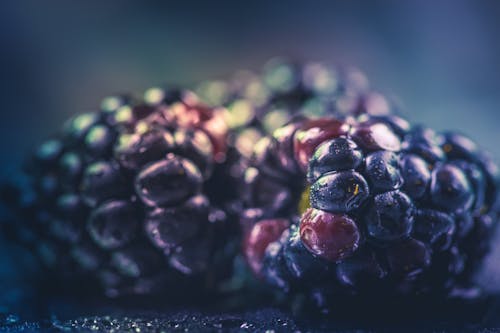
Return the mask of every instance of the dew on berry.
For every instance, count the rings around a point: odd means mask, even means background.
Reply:
[[[380,192],[394,190],[400,188],[403,183],[401,172],[399,156],[389,151],[377,151],[367,155],[365,162],[365,174],[367,175],[367,179],[374,192]]]
[[[425,195],[430,183],[431,175],[429,170],[429,166],[425,160],[416,155],[412,154],[407,154],[402,157],[401,162],[401,171],[403,179],[403,186],[402,188],[404,192],[414,199],[418,199]]]
[[[361,174],[353,171],[344,171],[335,173],[329,173],[322,176],[311,186],[310,201],[312,207],[333,212],[348,212],[359,208],[369,196],[369,188],[367,182]]]
[[[322,143],[315,151],[309,162],[308,171],[308,181],[313,182],[325,173],[332,171],[342,171],[352,169],[356,169],[362,162],[363,158],[363,154],[356,144],[356,143],[349,139],[345,138],[336,138]]]

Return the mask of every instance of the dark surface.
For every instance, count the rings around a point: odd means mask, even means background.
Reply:
[[[293,315],[288,311],[276,308],[265,308],[235,312],[221,313],[205,310],[184,308],[149,311],[133,309],[104,308],[99,310],[79,309],[80,314],[75,316],[61,315],[54,315],[41,320],[26,320],[14,314],[0,314],[0,332],[27,332],[35,330],[46,332],[81,331],[149,332],[291,332],[437,332],[500,332],[500,320],[498,316],[500,309],[500,300],[495,299],[487,307],[483,304],[458,310],[441,319],[435,318],[429,314],[415,313],[413,319],[394,319],[389,312],[386,319],[365,321],[362,314],[356,319],[335,318],[335,315],[313,315],[309,314]]]

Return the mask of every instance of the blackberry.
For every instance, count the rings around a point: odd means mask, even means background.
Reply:
[[[225,105],[225,118],[229,126],[233,130],[230,140],[237,149],[245,156],[250,156],[252,152],[250,143],[284,125],[295,115],[300,114],[311,116],[317,116],[335,112],[351,113],[353,109],[379,109],[376,104],[383,104],[388,105],[386,101],[376,102],[368,91],[368,81],[362,72],[354,68],[341,67],[335,68],[318,62],[302,63],[293,62],[280,58],[275,58],[268,61],[260,72],[240,71],[227,81],[218,80],[201,82],[195,89],[202,100],[212,106]]]
[[[292,293],[306,294],[322,306],[342,295],[370,296],[453,295],[454,291],[473,284],[473,276],[491,243],[492,231],[498,221],[498,174],[495,164],[469,138],[454,132],[437,133],[423,126],[414,126],[399,116],[389,113],[378,114],[365,109],[358,112],[351,110],[348,114],[318,118],[300,117],[261,140],[257,145],[245,178],[247,193],[260,193],[267,198],[248,196],[245,203],[250,214],[244,213],[247,239],[242,248],[252,271],[269,283]],[[270,184],[276,184],[276,190],[270,190]]]
[[[254,179],[267,189],[257,192],[247,191],[241,184],[241,178],[251,182],[255,175],[253,171],[243,174],[252,159],[268,174],[273,174],[273,178],[281,178],[281,182],[288,183],[288,175],[283,175],[280,169],[284,168],[293,175],[298,167],[307,172],[308,156],[316,146],[307,140],[310,136],[306,128],[301,128],[302,133],[295,142],[289,140],[290,131],[295,132],[294,124],[303,116],[314,117],[336,114],[345,115],[369,113],[376,117],[386,119],[388,125],[400,131],[404,131],[408,125],[404,120],[391,116],[390,111],[396,107],[380,94],[370,91],[368,81],[362,72],[354,68],[329,66],[322,63],[314,62],[299,63],[280,58],[275,58],[266,63],[261,72],[240,71],[227,80],[205,81],[196,86],[195,91],[201,96],[201,100],[212,106],[224,106],[224,118],[230,129],[228,155],[233,162],[229,164],[231,168],[224,173],[232,175],[231,188],[238,189],[229,196],[239,198],[250,196],[278,210],[281,204],[292,200],[287,191],[282,191],[283,185],[265,176]],[[332,118],[329,131],[324,131],[325,135],[334,136],[347,130],[349,126]],[[258,140],[271,133],[275,133],[273,140]],[[313,139],[321,143],[324,137],[317,137]],[[241,203],[237,203],[236,211],[241,210]],[[316,128],[314,123],[310,123],[312,130]],[[359,156],[351,157],[360,160]]]
[[[66,124],[61,132],[41,145],[27,163],[26,174],[29,184],[17,190],[16,196],[10,191],[5,192],[6,203],[16,215],[14,223],[5,225],[8,233],[37,254],[52,274],[49,280],[66,282],[74,290],[80,287],[100,285],[107,296],[121,296],[167,292],[175,295],[174,290],[182,286],[216,288],[215,283],[229,276],[232,261],[238,242],[238,225],[232,212],[227,210],[226,196],[212,196],[214,186],[220,191],[229,176],[224,173],[226,160],[228,129],[221,117],[222,109],[208,107],[199,102],[193,92],[155,89],[147,91],[143,101],[124,96],[107,97],[98,112],[77,115]],[[25,202],[21,197],[33,193],[32,200]]]

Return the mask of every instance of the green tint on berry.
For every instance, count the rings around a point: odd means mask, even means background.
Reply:
[[[298,206],[298,212],[299,216],[303,216],[302,215],[305,211],[311,207],[310,198],[310,186],[307,186],[305,190],[301,194]]]

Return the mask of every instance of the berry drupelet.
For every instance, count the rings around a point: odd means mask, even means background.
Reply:
[[[224,174],[218,171],[226,159],[228,129],[221,115],[223,110],[203,106],[192,92],[154,89],[147,92],[143,101],[137,101],[125,96],[106,97],[99,112],[80,114],[69,121],[57,135],[40,145],[26,166],[29,185],[17,191],[18,196],[8,195],[16,215],[15,224],[6,225],[8,232],[39,256],[56,278],[68,281],[71,287],[78,280],[95,289],[91,281],[99,281],[106,296],[115,296],[171,292],[189,283],[193,286],[210,286],[227,275],[237,246],[237,224],[226,209],[225,196],[212,197],[207,187],[225,185]]]
[[[396,297],[411,295],[448,295],[459,287],[471,286],[473,275],[487,252],[498,217],[498,171],[491,159],[466,136],[453,132],[437,133],[426,127],[412,126],[401,117],[388,113],[377,113],[366,111],[343,116],[316,118],[298,117],[261,140],[256,146],[250,165],[245,174],[246,208],[242,222],[245,235],[243,249],[250,267],[258,277],[289,292],[307,294],[323,307],[326,299],[334,300],[339,296],[392,295]]]

